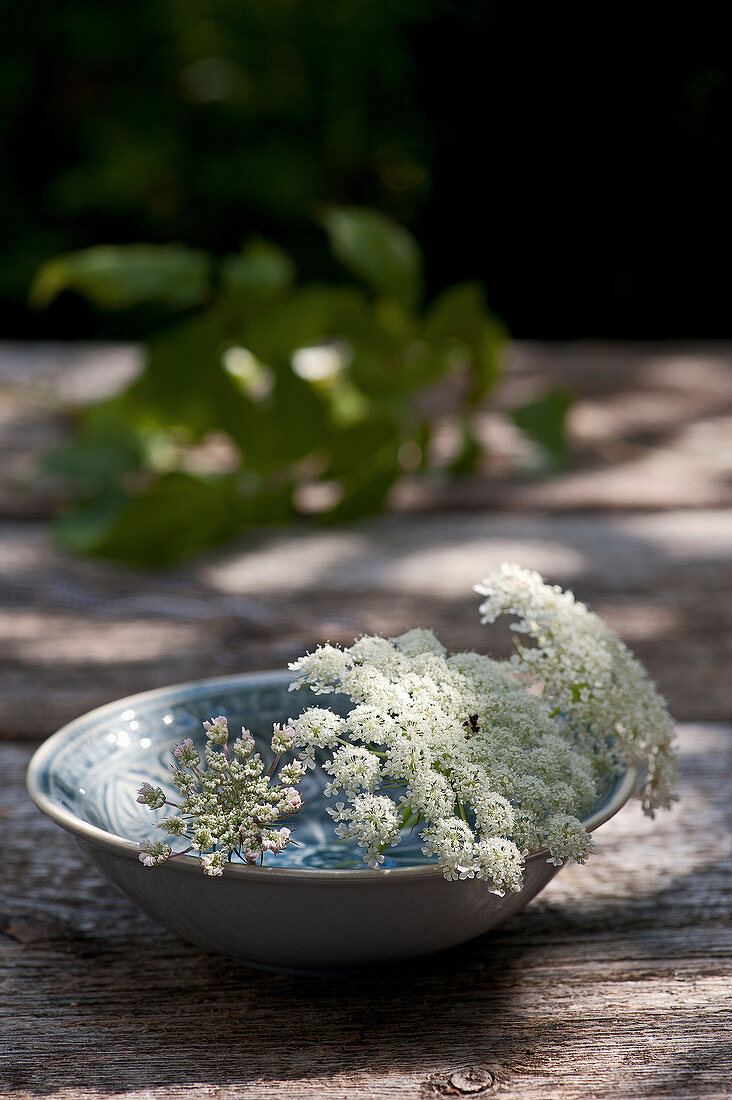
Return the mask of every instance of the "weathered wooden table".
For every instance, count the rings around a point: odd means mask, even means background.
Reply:
[[[187,945],[152,924],[84,863],[74,841],[38,814],[21,789],[29,747],[15,743],[0,746],[3,779],[3,888],[0,992],[4,1023],[0,1057],[3,1097],[155,1097],[423,1097],[492,1091],[518,1098],[659,1097],[729,1097],[732,1093],[732,844],[732,726],[708,723],[681,726],[683,796],[677,807],[650,823],[633,804],[598,832],[598,849],[586,867],[566,867],[529,908],[498,931],[445,954],[399,967],[331,980],[296,978],[256,972]],[[292,935],[297,938],[297,913],[292,914]]]
[[[561,479],[541,486],[497,478],[465,487],[462,498],[402,501],[408,511],[329,533],[308,529],[255,537],[160,576],[65,558],[51,546],[43,519],[50,506],[42,483],[17,494],[34,456],[64,425],[58,410],[27,405],[58,374],[87,387],[99,354],[0,348],[0,793],[3,880],[0,911],[0,1096],[94,1099],[105,1097],[408,1097],[492,1093],[523,1098],[732,1097],[732,675],[732,449],[730,349],[524,348],[511,385],[530,391],[534,374],[570,382],[584,395],[576,410],[578,432],[592,452]],[[567,867],[528,909],[498,931],[442,956],[332,981],[262,974],[192,948],[152,924],[85,864],[73,840],[39,814],[25,796],[22,776],[34,743],[75,714],[125,693],[197,676],[281,665],[304,648],[327,638],[347,642],[362,631],[394,632],[419,623],[435,627],[449,646],[505,647],[505,637],[480,629],[470,585],[504,557],[534,566],[574,589],[610,620],[653,671],[681,722],[682,801],[651,823],[632,804],[597,834],[598,850],[585,867]],[[126,370],[113,353],[109,369]]]

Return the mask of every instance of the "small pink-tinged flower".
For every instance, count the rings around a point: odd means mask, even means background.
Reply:
[[[217,877],[223,875],[224,854],[220,851],[201,855],[201,863],[205,874],[210,877]]]
[[[283,725],[276,723],[273,727],[273,735],[271,741],[271,747],[273,752],[279,754],[290,751],[293,746],[295,734],[295,730],[288,724]]]
[[[146,782],[140,786],[137,796],[136,801],[141,804],[146,805],[152,809],[160,809],[166,802],[164,791],[159,787],[155,787]]]
[[[284,785],[300,782],[306,771],[306,765],[300,760],[296,759],[286,764],[279,770],[278,777],[280,783]]]
[[[154,842],[147,840],[139,843],[139,860],[147,867],[157,866],[165,862],[172,855],[172,850],[169,845],[163,842]]]
[[[255,748],[255,740],[251,733],[247,728],[242,726],[241,733],[241,737],[236,739],[233,745],[233,749],[236,754],[246,759],[252,754]]]
[[[276,854],[283,850],[289,842],[290,834],[290,830],[286,828],[282,828],[278,830],[267,831],[262,838],[262,850],[272,852]]]
[[[208,738],[212,743],[222,745],[226,744],[229,735],[227,718],[223,714],[211,720],[203,722],[203,726],[207,733]]]
[[[289,787],[282,792],[282,796],[278,804],[278,808],[281,814],[293,814],[298,812],[302,806],[302,797],[298,791],[293,787]]]
[[[193,767],[200,765],[200,759],[197,751],[191,738],[186,738],[182,743],[175,746],[173,750],[173,754],[184,766]]]

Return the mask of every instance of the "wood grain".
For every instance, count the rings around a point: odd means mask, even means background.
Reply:
[[[649,668],[679,718],[717,720],[732,716],[732,508],[619,515],[526,516],[448,513],[386,516],[327,531],[305,527],[245,536],[230,546],[162,574],[67,558],[54,548],[44,524],[9,522],[0,527],[0,739],[23,739],[48,734],[77,715],[112,699],[165,684],[248,669],[279,668],[323,640],[350,644],[359,633],[396,634],[415,625],[432,626],[451,650],[474,648],[505,656],[511,643],[507,627],[481,628],[472,585],[503,560],[519,561],[570,587],[613,625]]]
[[[30,747],[14,742],[0,746],[3,789],[1,812],[5,880],[0,916],[0,1094],[19,1100],[34,1097],[86,1098],[129,1096],[159,1100],[181,1097],[250,1098],[418,1098],[493,1094],[530,1100],[609,1098],[729,1098],[732,1093],[732,803],[732,724],[683,724],[681,802],[650,822],[631,804],[598,833],[598,850],[585,867],[567,867],[525,912],[494,933],[444,955],[381,971],[326,981],[255,972],[190,947],[152,924],[85,865],[72,839],[36,812],[21,787]]]

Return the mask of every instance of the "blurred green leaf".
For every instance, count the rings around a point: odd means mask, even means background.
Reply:
[[[493,390],[502,377],[503,369],[503,350],[509,339],[508,330],[496,316],[488,312],[484,325],[482,339],[478,347],[474,363],[475,371],[475,379],[470,399],[474,405],[485,399]]]
[[[207,433],[216,430],[226,432],[242,451],[247,466],[263,475],[301,457],[316,446],[326,428],[326,411],[322,401],[310,386],[293,373],[288,358],[285,363],[273,362],[273,389],[270,397],[260,403],[253,400],[235,378],[225,369],[223,357],[227,343],[216,319],[210,315],[198,315],[180,324],[168,328],[149,342],[146,368],[142,376],[119,400],[120,408],[142,428],[184,428],[192,442],[200,441]]]
[[[138,433],[116,413],[112,404],[105,402],[89,410],[82,419],[77,435],[66,444],[50,453],[43,463],[44,470],[53,475],[75,482],[80,492],[90,495],[106,492],[118,493],[124,477],[140,467],[144,456],[144,450]]]
[[[179,309],[200,305],[209,293],[212,264],[211,258],[206,253],[177,245],[138,244],[123,246],[97,246],[49,260],[37,272],[30,290],[31,303],[41,308],[47,306],[64,290],[74,290],[105,310],[126,309],[142,303],[154,302]]]
[[[114,525],[124,505],[124,498],[115,494],[95,497],[79,503],[69,512],[56,519],[53,525],[53,532],[57,541],[64,549],[76,554],[94,555],[108,532]],[[151,546],[150,553],[155,554]]]
[[[463,426],[460,449],[456,457],[452,462],[450,467],[451,473],[455,476],[463,476],[473,472],[479,464],[482,454],[482,448],[469,426]]]
[[[353,207],[330,207],[322,214],[322,222],[327,233],[333,253],[345,266],[379,294],[394,298],[410,311],[417,306],[421,294],[422,280],[422,256],[416,241],[403,226],[379,211]]]
[[[548,391],[535,400],[512,410],[510,415],[516,425],[520,429],[540,447],[544,460],[544,464],[548,470],[559,468],[565,462],[568,452],[568,441],[566,429],[566,417],[575,399],[572,391],[564,387],[557,387]]]
[[[331,460],[325,476],[339,479],[343,492],[337,504],[324,518],[328,522],[350,521],[381,510],[392,487],[400,473],[398,457],[401,441],[398,422],[384,414],[353,427],[331,441]]]
[[[410,235],[384,215],[370,210],[331,208],[324,218],[335,254],[376,293],[350,286],[294,285],[294,266],[282,250],[261,240],[217,263],[191,250],[159,246],[99,249],[57,259],[38,274],[36,300],[46,302],[67,286],[120,309],[142,300],[201,309],[160,329],[147,340],[145,370],[126,392],[83,413],[76,439],[49,459],[48,469],[76,483],[77,505],[57,522],[59,536],[68,548],[148,565],[161,565],[226,539],[245,526],[279,522],[318,505],[315,496],[299,492],[323,484],[323,521],[346,521],[382,509],[401,472],[424,473],[434,460],[429,440],[446,413],[458,418],[462,433],[460,451],[447,472],[457,476],[478,466],[482,451],[471,426],[475,408],[497,382],[505,330],[486,307],[480,286],[463,284],[439,294],[424,316],[416,310],[421,284],[421,254]],[[553,462],[564,452],[563,417],[567,410],[555,393],[516,412],[516,422],[536,439]],[[441,388],[440,383],[457,372],[462,384]],[[218,470],[209,476],[196,476],[197,470]]]
[[[275,303],[248,321],[240,334],[247,347],[262,361],[274,366],[278,364],[290,370],[293,353],[298,349],[324,343],[348,335],[368,316],[369,304],[361,293],[354,288],[313,285],[298,289],[282,301]]]
[[[289,290],[295,279],[295,267],[289,256],[277,246],[262,240],[249,242],[241,255],[227,256],[221,263],[219,275],[220,290],[227,302],[242,309],[254,309],[281,297]]]
[[[203,478],[180,472],[173,472],[160,478],[141,494],[129,500],[111,516],[102,517],[97,521],[88,513],[66,521],[60,533],[67,546],[78,548],[81,538],[87,538],[86,552],[136,564],[157,567],[169,565],[183,556],[228,539],[247,525],[278,522],[292,515],[289,487],[282,487],[275,492],[247,495],[242,493],[236,475]]]
[[[412,433],[412,437],[411,442],[416,446],[419,459],[416,472],[423,472],[428,469],[430,462],[430,446],[433,435],[433,425],[427,420],[420,420],[417,424]]]
[[[324,476],[328,478],[338,478],[347,477],[357,471],[368,470],[374,462],[383,466],[396,468],[400,442],[399,425],[394,419],[384,415],[360,422],[335,435],[328,441],[329,461]]]
[[[246,436],[248,419],[253,415],[253,407],[224,368],[222,358],[227,342],[213,317],[201,314],[163,330],[148,342],[146,364],[142,375],[118,401],[120,412],[142,427],[151,428],[181,427],[186,429],[192,441],[198,441],[208,432],[215,429],[227,431],[237,443]]]
[[[326,406],[311,385],[296,376],[289,366],[278,370],[273,404],[264,417],[253,425],[252,434],[241,443],[246,453],[250,453],[256,437],[260,438],[260,447],[266,441],[271,466],[273,470],[304,457],[319,445],[332,428],[329,423]]]
[[[504,327],[486,308],[483,288],[479,284],[466,283],[451,287],[441,293],[430,306],[424,325],[424,338],[443,364],[445,360],[459,363],[461,349],[467,352],[473,377],[470,399],[474,405],[488,396],[501,377],[501,352],[508,335]]]
[[[352,472],[351,476],[342,479],[343,495],[333,509],[322,518],[328,523],[349,522],[380,511],[384,506],[390,490],[396,481],[399,471],[395,464],[382,467],[370,463],[361,469],[360,473]]]
[[[218,478],[200,478],[175,471],[157,480],[143,493],[128,501],[95,546],[94,553],[135,563],[158,566],[169,564],[183,555],[202,548],[213,541],[230,538],[239,528],[239,519],[235,506],[235,478],[231,476]]]
[[[484,294],[482,287],[475,283],[463,283],[448,288],[440,293],[430,305],[425,319],[424,330],[425,339],[432,340],[453,338],[462,340],[470,346],[474,346],[480,340],[486,313]]]

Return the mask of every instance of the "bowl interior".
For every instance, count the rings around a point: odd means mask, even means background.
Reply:
[[[135,801],[138,790],[144,780],[162,787],[173,802],[178,798],[168,773],[172,746],[190,736],[200,752],[207,741],[201,723],[212,717],[225,714],[234,737],[243,725],[252,731],[265,762],[271,759],[270,741],[273,724],[295,716],[311,705],[323,705],[346,714],[351,704],[348,698],[330,693],[325,700],[306,689],[291,693],[288,689],[291,677],[288,672],[243,675],[165,688],[111,703],[76,720],[49,740],[38,753],[29,771],[42,796],[66,813],[60,823],[74,828],[68,817],[135,844],[147,838],[169,839],[155,824],[165,813],[149,810]],[[275,857],[265,859],[270,866],[328,870],[368,870],[356,842],[338,840],[325,809],[334,802],[322,794],[322,774],[309,772],[300,786],[306,804],[289,825],[297,842]],[[415,833],[390,851],[384,867],[413,867],[435,862],[422,854],[422,841]],[[602,807],[611,804],[625,780],[623,776],[601,800]],[[171,845],[181,851],[186,842],[172,838]]]

